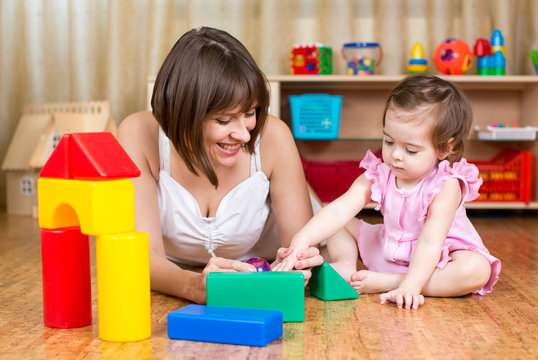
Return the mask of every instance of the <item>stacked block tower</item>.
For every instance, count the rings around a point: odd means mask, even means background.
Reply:
[[[89,250],[89,235],[96,236],[96,254],[99,337],[104,340],[125,342],[145,339],[151,335],[150,285],[149,270],[149,242],[147,233],[135,232],[134,203],[134,186],[129,178],[140,176],[140,171],[110,132],[65,134],[62,138],[41,171],[38,186],[39,224],[41,228],[44,316],[45,326],[57,328],[69,328],[85,326],[91,324],[91,284]]]

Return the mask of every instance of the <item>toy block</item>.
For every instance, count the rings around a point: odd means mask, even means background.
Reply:
[[[359,297],[359,293],[337,273],[328,263],[324,262],[322,265],[312,268],[312,276],[309,282],[309,290],[310,294],[325,301],[356,299]]]
[[[126,232],[128,233],[110,234],[96,236],[96,260],[99,330],[99,337],[103,340],[121,342],[136,341],[148,338],[151,334],[151,313],[149,255],[149,239],[147,234],[143,232]]]
[[[81,233],[78,227],[51,230],[41,229],[42,266],[43,288],[43,302],[44,324],[49,327],[56,328],[74,328],[90,325],[92,320],[90,257],[89,237]]]
[[[128,232],[134,230],[135,225],[134,206],[134,185],[130,179],[126,179],[102,181],[92,181],[40,178],[38,182],[38,202],[39,224],[41,228],[54,229],[59,228],[80,226],[82,233],[89,235],[96,235],[112,233]]]
[[[304,275],[298,271],[290,271],[288,272],[210,272],[206,278],[206,295],[207,305],[216,306],[256,309],[277,310],[283,312],[283,322],[304,322]]]
[[[65,134],[60,141],[40,172],[41,178],[60,178],[84,180],[113,179],[139,177],[140,171],[113,135],[108,132],[95,132],[93,133],[81,133]]]
[[[172,312],[168,314],[168,337],[172,339],[198,341],[255,346],[265,346],[283,335],[283,327],[282,312],[270,310],[248,309],[208,306],[191,304]]]

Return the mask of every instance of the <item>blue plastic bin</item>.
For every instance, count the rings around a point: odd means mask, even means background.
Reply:
[[[333,140],[338,138],[341,107],[343,96],[323,94],[305,94],[301,95],[289,95],[291,109],[292,131],[295,138],[302,140]]]

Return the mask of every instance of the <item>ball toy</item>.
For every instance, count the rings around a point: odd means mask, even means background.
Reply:
[[[258,272],[263,271],[271,271],[271,268],[268,262],[262,258],[256,257],[246,260],[245,262],[254,266]]]
[[[473,54],[468,44],[461,40],[454,38],[448,38],[438,46],[434,54],[434,62],[438,70],[445,75],[460,75],[466,72],[471,67]]]

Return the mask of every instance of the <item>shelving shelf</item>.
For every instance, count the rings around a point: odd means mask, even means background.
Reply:
[[[332,75],[275,75],[268,77],[271,89],[270,113],[291,124],[291,119],[288,96],[309,93],[326,93],[332,95],[343,95],[344,99],[342,105],[339,138],[331,141],[318,141],[296,140],[301,155],[310,160],[360,160],[367,149],[375,150],[381,147],[382,132],[381,119],[385,101],[393,87],[404,79],[405,75],[391,76],[382,75],[366,76]],[[471,104],[473,111],[473,125],[483,127],[494,124],[511,124],[515,122],[518,126],[538,126],[538,76],[490,76],[462,75],[460,76],[439,76],[454,83],[463,90]],[[538,141],[518,141],[478,140],[476,131],[472,130],[464,156],[469,160],[488,160],[503,148],[509,147],[532,152],[533,156],[532,198],[529,204],[518,202],[472,202],[466,207],[474,209],[538,209],[537,163],[538,153]]]

